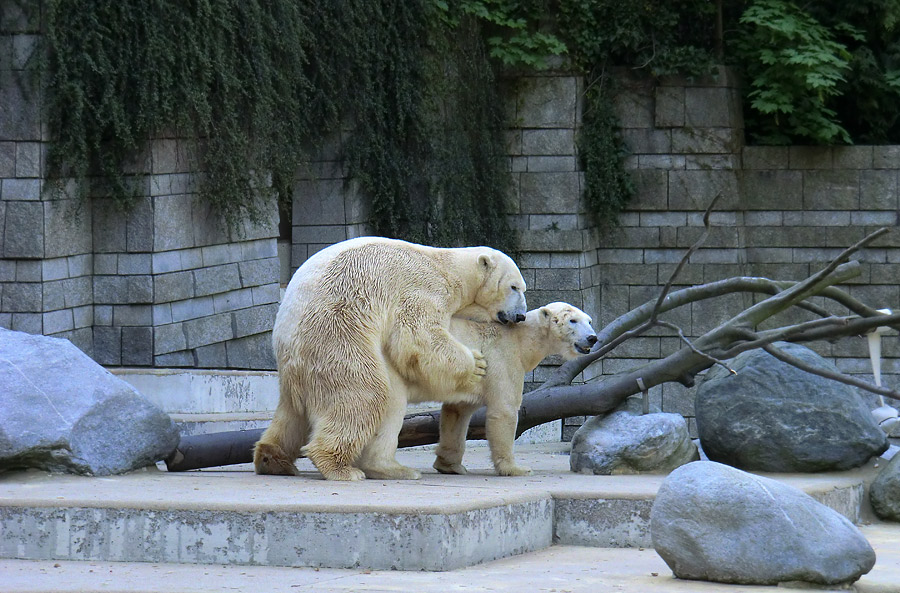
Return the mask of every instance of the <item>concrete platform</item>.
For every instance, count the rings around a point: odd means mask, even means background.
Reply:
[[[535,469],[533,477],[505,478],[493,475],[486,447],[471,448],[465,456],[470,475],[444,476],[429,468],[434,454],[427,449],[400,451],[399,459],[424,473],[420,481],[325,482],[306,460],[299,462],[303,477],[257,476],[247,467],[170,474],[155,468],[123,476],[103,478],[52,475],[41,472],[23,472],[0,475],[0,559],[213,565],[447,571],[543,550],[552,545],[610,548],[650,548],[649,511],[663,476],[592,476],[571,474],[568,469],[567,444],[519,446],[518,461]],[[873,468],[836,474],[771,476],[800,488],[858,523],[866,520],[865,483]]]

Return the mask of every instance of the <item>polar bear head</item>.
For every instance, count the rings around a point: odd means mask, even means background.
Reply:
[[[558,339],[559,349],[556,353],[566,358],[570,359],[582,354],[587,354],[598,339],[592,325],[592,318],[578,308],[563,302],[553,302],[539,309],[540,317],[543,322],[549,325],[551,335]]]
[[[517,323],[524,320],[527,309],[525,297],[526,285],[520,271],[512,259],[500,251],[489,249],[478,255],[477,263],[483,279],[475,298],[475,303],[488,310],[492,318],[502,323]]]

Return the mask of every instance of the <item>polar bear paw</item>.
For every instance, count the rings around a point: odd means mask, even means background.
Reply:
[[[467,378],[467,380],[462,387],[462,391],[470,392],[474,390],[477,385],[481,382],[487,371],[487,363],[483,354],[478,350],[471,350],[474,360],[474,368],[472,372]]]
[[[459,462],[450,462],[442,458],[438,457],[433,464],[434,469],[443,474],[453,474],[464,475],[468,473],[466,468]]]
[[[503,463],[496,465],[496,470],[499,476],[526,476],[532,474],[532,470],[528,467],[516,465],[515,463]]]

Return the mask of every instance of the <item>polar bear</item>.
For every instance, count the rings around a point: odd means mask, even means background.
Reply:
[[[256,473],[297,474],[293,462],[302,452],[328,480],[357,480],[365,478],[418,479],[419,473],[398,463],[395,458],[398,436],[407,406],[407,385],[414,384],[434,393],[471,392],[486,373],[484,358],[449,333],[451,315],[468,306],[479,306],[499,323],[512,323],[526,319],[525,282],[511,257],[488,247],[436,248],[381,237],[364,237],[337,243],[315,254],[298,269],[288,285],[274,323],[273,342],[279,373],[279,402],[272,422],[253,450]]]
[[[486,434],[494,467],[499,475],[508,476],[528,475],[530,470],[515,463],[513,450],[519,410],[522,400],[525,374],[533,370],[545,357],[556,354],[568,359],[588,353],[597,340],[590,316],[569,303],[555,302],[528,312],[524,321],[513,326],[504,326],[491,322],[485,311],[473,306],[460,312],[451,322],[451,332],[466,345],[482,352],[487,363],[487,373],[473,390],[440,394],[414,389],[410,395],[411,401],[441,401],[440,434],[434,466],[441,473],[466,474],[462,461],[469,422],[475,411],[486,404]]]

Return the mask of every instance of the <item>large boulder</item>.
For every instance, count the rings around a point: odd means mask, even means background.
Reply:
[[[890,461],[879,473],[871,485],[869,494],[871,503],[874,511],[878,517],[884,520],[900,522],[900,455],[894,455]]]
[[[699,461],[674,470],[662,484],[651,510],[650,527],[653,546],[678,578],[741,584],[775,585],[779,583],[796,581],[827,585],[853,582],[873,568],[876,559],[874,551],[862,534],[847,518],[795,488],[771,479],[756,476],[719,463]]]
[[[570,467],[572,472],[603,475],[650,473],[666,473],[686,463],[699,459],[697,448],[690,438],[686,422],[681,415],[668,413],[653,413],[642,415],[642,402],[640,396],[632,396],[609,415],[590,418],[573,436],[570,460]]]
[[[3,395],[3,404],[0,408],[0,471],[19,468],[37,468],[50,471],[94,475],[118,474],[144,467],[168,456],[178,444],[178,432],[171,418],[157,406],[147,400],[125,382],[113,376],[66,340],[28,334],[0,329],[0,391]]]
[[[734,375],[717,366],[712,368],[696,391],[696,415],[700,440],[708,459],[752,471],[791,472],[817,472],[848,469],[860,466],[888,448],[888,441],[857,393],[846,385],[803,371],[781,362],[761,349],[740,354],[728,364],[738,374]],[[779,342],[779,348],[811,365],[836,372],[832,364],[804,346]]]

